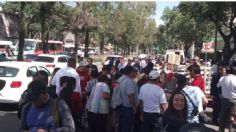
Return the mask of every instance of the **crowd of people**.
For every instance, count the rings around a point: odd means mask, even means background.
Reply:
[[[48,74],[44,71],[38,71],[34,76],[26,91],[22,95],[19,105],[18,112],[18,117],[21,121],[20,130],[24,131],[41,132],[77,132],[81,131],[96,132],[179,132],[197,131],[202,132],[214,130],[207,127],[203,124],[211,122],[219,126],[219,131],[223,132],[228,123],[233,130],[236,123],[236,80],[236,68],[232,65],[231,67],[219,66],[218,71],[212,74],[211,92],[214,102],[213,109],[212,120],[204,113],[208,100],[205,94],[205,86],[200,67],[196,62],[187,67],[191,80],[184,75],[175,73],[165,62],[159,71],[154,69],[154,65],[149,58],[142,66],[130,60],[125,62],[122,57],[119,63],[108,63],[102,67],[101,71],[98,70],[97,66],[93,64],[93,59],[89,58],[85,61],[81,61],[76,68],[76,58],[69,58],[66,68],[55,68],[51,76],[50,80],[48,80]]]

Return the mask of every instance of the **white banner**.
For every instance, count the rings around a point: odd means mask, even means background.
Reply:
[[[202,52],[213,53],[214,51],[214,45],[215,47],[214,42],[209,42],[207,43],[203,43],[202,48],[201,52],[202,50]]]

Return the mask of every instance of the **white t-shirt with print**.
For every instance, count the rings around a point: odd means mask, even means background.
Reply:
[[[193,86],[185,86],[187,87],[183,88],[183,90],[192,100],[194,104],[198,107],[198,111],[201,112],[203,111],[203,102],[202,100],[205,95],[204,94],[199,87]],[[188,109],[187,115],[188,113],[187,117],[188,115],[188,121],[192,123],[195,122],[199,122],[199,120],[197,116],[195,116],[192,120],[191,118],[191,114],[193,109],[193,105],[192,104],[186,96]]]
[[[167,103],[166,97],[164,92],[163,89],[158,86],[159,85],[147,83],[145,84],[141,87],[139,95],[139,99],[143,101],[143,111],[149,113],[160,113],[160,105],[166,103]]]

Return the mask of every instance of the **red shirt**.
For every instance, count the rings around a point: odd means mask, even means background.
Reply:
[[[191,83],[192,86],[196,86],[200,88],[203,92],[204,94],[205,92],[205,85],[204,80],[200,74],[196,75]]]
[[[88,81],[90,80],[90,78],[88,70],[82,71],[78,69],[76,70],[80,77],[80,81],[81,91],[84,92]]]

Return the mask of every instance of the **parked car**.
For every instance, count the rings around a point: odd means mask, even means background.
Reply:
[[[32,81],[32,77],[36,72],[40,70],[44,70],[49,74],[50,74],[48,69],[42,66],[35,65],[34,63],[25,62],[13,61],[8,61],[6,62],[0,62],[0,103],[18,103],[20,99],[21,95],[27,88],[28,84]]]
[[[120,58],[123,58],[123,56],[117,55],[108,55],[104,63],[105,65],[109,65],[107,64],[114,63],[112,64],[117,66],[120,61]],[[112,62],[111,63],[111,61],[112,61]]]
[[[67,62],[69,58],[69,56],[65,55],[55,55],[45,54],[41,54],[37,56],[32,62],[38,65],[42,65],[46,67],[48,70],[49,68],[50,73],[52,73],[54,69],[54,68],[59,67],[59,68],[63,68],[67,66]]]

